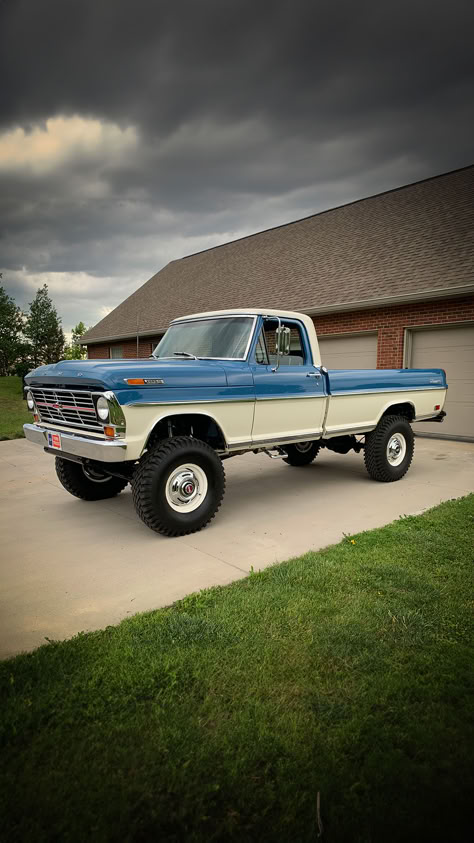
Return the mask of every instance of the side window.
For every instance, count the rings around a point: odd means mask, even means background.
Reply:
[[[264,337],[264,344],[261,333],[256,349],[256,362],[261,363],[269,363],[274,366],[277,360],[276,345],[276,333],[278,322],[269,319],[265,321],[263,329]],[[292,323],[286,323],[282,321],[282,326],[286,325],[291,329],[290,344],[290,355],[285,355],[280,357],[280,367],[285,366],[293,366],[304,365],[305,359],[304,345],[300,327]],[[265,359],[258,351],[261,345],[265,345],[268,352]]]
[[[255,351],[255,358],[257,363],[265,365],[268,365],[269,362],[268,355],[265,343],[264,333],[262,329],[259,335]]]
[[[305,356],[302,336],[300,326],[290,325],[291,330],[290,341],[290,357],[291,361],[290,365],[303,365]]]

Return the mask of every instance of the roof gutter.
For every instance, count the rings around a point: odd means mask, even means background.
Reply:
[[[131,339],[137,339],[137,333],[135,330],[134,332],[95,338],[90,338],[90,339],[82,337],[81,344],[86,346],[91,344],[113,342],[120,340]],[[164,328],[138,332],[139,339],[149,337],[155,337],[164,334],[168,327],[168,325]]]
[[[432,289],[414,293],[409,293],[392,296],[387,296],[375,299],[365,299],[319,306],[299,307],[298,310],[312,316],[328,314],[335,312],[344,312],[355,310],[375,309],[386,306],[395,306],[400,304],[455,297],[474,293],[474,283],[447,288]],[[103,337],[95,337],[88,339],[82,338],[81,345],[86,345],[103,343],[121,340],[137,338],[137,332],[133,332]],[[144,338],[154,336],[164,333],[168,326],[164,328],[157,328],[153,330],[138,332],[138,338]]]
[[[309,315],[324,314],[328,313],[355,310],[375,309],[386,306],[395,306],[399,304],[431,300],[441,298],[450,298],[474,293],[474,283],[454,287],[428,290],[414,293],[383,297],[375,299],[368,299],[339,303],[317,307],[303,308],[302,310]]]

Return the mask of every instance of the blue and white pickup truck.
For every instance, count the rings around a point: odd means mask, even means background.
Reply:
[[[443,369],[367,370],[327,370],[322,364],[314,325],[310,317],[294,312],[258,309],[198,313],[174,320],[150,359],[66,361],[37,368],[26,376],[28,406],[34,415],[34,424],[24,425],[25,437],[56,456],[56,472],[66,491],[87,501],[113,497],[131,483],[136,512],[148,527],[167,536],[185,535],[201,529],[213,518],[222,502],[225,486],[223,460],[249,451],[264,452],[293,466],[309,465],[323,447],[345,455],[350,450],[363,451],[368,475],[382,483],[401,479],[409,469],[415,447],[411,421],[442,421],[447,385]]]

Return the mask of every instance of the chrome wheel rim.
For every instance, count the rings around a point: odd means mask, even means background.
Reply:
[[[111,475],[105,475],[100,472],[95,470],[89,466],[82,465],[82,469],[84,474],[89,481],[96,483],[103,483],[107,482],[111,480]]]
[[[188,513],[193,511],[199,507],[203,502],[208,492],[208,482],[206,474],[202,468],[195,464],[183,464],[173,470],[166,481],[165,492],[168,505],[175,511],[183,513]]]
[[[400,433],[396,433],[391,436],[387,445],[387,460],[392,467],[397,467],[402,463],[405,457],[407,448],[405,437]]]
[[[305,442],[295,443],[295,447],[298,452],[302,453],[306,453],[311,450],[313,443],[312,441],[309,441]]]

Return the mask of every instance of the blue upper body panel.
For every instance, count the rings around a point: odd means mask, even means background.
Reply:
[[[375,370],[361,369],[359,370],[330,370],[328,373],[330,389],[330,394],[334,395],[349,393],[397,390],[405,390],[427,388],[447,388],[445,371],[441,369],[399,369],[391,370],[381,369]]]
[[[113,390],[122,405],[138,403],[186,403],[288,397],[308,394],[312,389],[314,396],[356,394],[371,392],[402,391],[446,388],[446,374],[442,369],[350,370],[330,370],[327,375],[317,380],[305,378],[306,373],[311,366],[282,366],[275,373],[272,367],[245,361],[228,361],[181,359],[139,359],[135,360],[87,360],[65,361],[40,367],[26,376],[26,383],[71,388],[78,387]],[[126,378],[138,378],[163,379],[163,385],[128,386]]]

